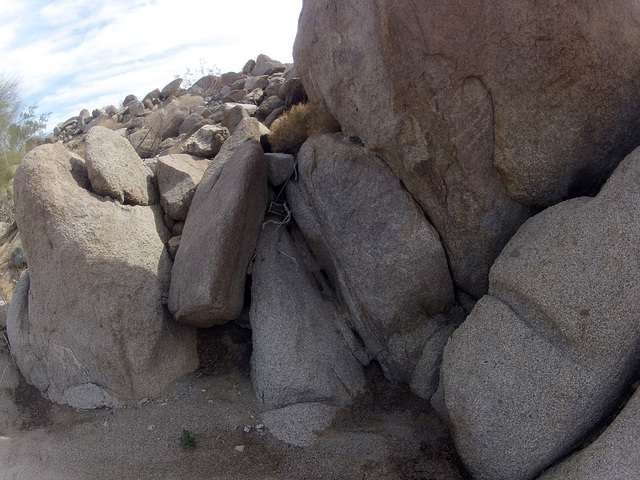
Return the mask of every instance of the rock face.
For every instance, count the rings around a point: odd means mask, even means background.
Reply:
[[[593,480],[610,479],[633,480],[637,477],[640,470],[640,438],[637,434],[640,430],[640,392],[637,391],[615,420],[595,442],[564,461],[560,465],[541,476],[538,480]]]
[[[266,165],[262,148],[258,141],[251,140],[241,144],[221,166],[219,159],[214,159],[209,169],[218,171],[217,175],[206,175],[199,184],[186,220],[179,248],[176,254],[169,295],[169,309],[178,321],[200,327],[205,327],[225,323],[239,317],[243,307],[246,271],[257,241],[266,208],[267,194],[267,180]]]
[[[304,144],[298,156],[299,178],[287,185],[287,193],[295,220],[331,281],[342,297],[349,312],[351,324],[362,340],[369,355],[380,363],[387,376],[392,379],[408,381],[424,344],[441,326],[430,318],[448,310],[453,302],[453,288],[445,256],[437,234],[420,209],[388,167],[378,158],[344,137],[337,134],[313,137]]]
[[[124,206],[91,193],[87,169],[82,159],[71,154],[60,144],[38,147],[24,158],[15,176],[16,218],[29,264],[29,273],[14,296],[7,321],[7,329],[13,353],[22,374],[51,400],[81,408],[115,405],[158,393],[176,378],[193,370],[197,365],[195,330],[176,324],[162,305],[162,296],[168,289],[171,262],[163,244],[168,236],[159,207]]]
[[[533,4],[503,0],[498,2],[437,0],[417,7],[415,2],[311,0],[304,2],[294,52],[296,65],[310,98],[322,103],[339,122],[345,134],[360,137],[366,146],[376,151],[402,180],[438,230],[446,250],[456,286],[477,297],[486,292],[488,270],[506,242],[531,212],[526,206],[548,206],[575,194],[589,193],[640,140],[640,95],[637,54],[640,44],[640,6],[633,0],[611,3]]]
[[[252,378],[256,394],[261,401],[270,407],[281,407],[297,403],[316,402],[325,402],[331,405],[341,405],[349,403],[352,396],[364,390],[365,381],[361,366],[347,346],[339,332],[346,328],[345,320],[333,303],[323,296],[312,276],[304,269],[305,260],[296,247],[286,227],[270,223],[263,229],[252,273],[252,301],[250,315],[253,339]]]
[[[109,196],[123,203],[135,205],[147,205],[157,202],[151,171],[145,166],[135,150],[127,140],[116,132],[104,127],[96,126],[89,131],[85,137],[86,145],[86,164],[90,182],[94,192],[102,196]]]
[[[185,221],[197,186],[211,162],[204,158],[183,154],[169,155],[158,158],[156,165],[156,176],[161,204],[166,214],[176,221]]]
[[[635,320],[640,314],[640,246],[637,233],[640,226],[640,152],[639,148],[625,159],[596,197],[574,199],[550,208],[526,222],[507,245],[491,270],[489,294],[480,301],[445,349],[441,373],[444,413],[449,417],[459,452],[476,479],[530,479],[569,451],[608,415],[622,393],[636,377],[639,368],[640,324]]]
[[[223,143],[229,136],[229,132],[227,128],[214,125],[205,125],[196,132],[186,141],[182,148],[182,152],[203,157],[213,157],[218,153]]]

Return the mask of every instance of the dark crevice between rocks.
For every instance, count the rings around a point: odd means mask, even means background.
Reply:
[[[235,371],[242,373],[246,377],[250,376],[250,363],[253,349],[252,340],[252,332],[249,319],[249,314],[251,303],[251,295],[252,279],[251,275],[246,275],[243,312],[239,318],[234,321],[221,325],[198,329],[197,336],[197,349],[199,365],[195,373],[196,377],[205,376],[212,376],[229,373]]]
[[[248,377],[250,373],[250,362],[252,351],[252,333],[250,329],[242,327],[233,322],[223,325],[215,326],[208,328],[198,329],[197,347],[199,366],[195,373],[196,376],[211,376],[229,373],[233,371],[239,371]]]
[[[23,430],[34,430],[51,424],[50,412],[52,407],[52,402],[44,398],[39,390],[35,387],[26,383],[25,379],[20,374],[20,383],[14,394],[14,399],[19,408],[21,416],[21,423],[20,428]]]
[[[388,420],[389,412],[402,412],[409,416],[409,424],[420,437],[420,457],[409,458],[399,455],[391,455],[390,460],[402,479],[446,478],[435,473],[439,471],[450,471],[453,479],[473,479],[466,470],[456,450],[454,443],[445,426],[437,416],[428,401],[415,396],[406,384],[390,382],[384,375],[382,367],[373,359],[365,369],[367,384],[365,392],[357,397],[351,405],[339,410],[330,428],[339,431],[358,431],[377,432],[386,436],[394,436],[389,432],[385,432],[385,424]],[[370,466],[373,473],[377,465],[374,460]]]

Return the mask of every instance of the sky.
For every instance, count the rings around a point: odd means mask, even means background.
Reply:
[[[23,110],[37,103],[37,114],[51,112],[48,130],[86,108],[90,111],[113,104],[118,107],[126,95],[134,94],[141,98],[154,89],[163,87],[177,76],[183,76],[187,69],[199,70],[201,65],[224,72],[241,70],[247,60],[254,59],[261,53],[286,63],[292,61],[292,52],[302,0],[178,0],[0,0],[0,72],[19,79]]]

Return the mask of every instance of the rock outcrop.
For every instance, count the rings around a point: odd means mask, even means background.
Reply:
[[[123,203],[134,205],[147,205],[157,202],[152,173],[144,164],[131,145],[126,139],[117,133],[105,127],[97,126],[88,131],[85,139],[86,145],[86,165],[91,185],[95,193],[102,196],[109,196]]]
[[[450,309],[454,300],[453,288],[444,252],[437,233],[395,175],[379,158],[340,134],[313,137],[305,143],[298,156],[298,180],[287,184],[287,194],[294,218],[326,273],[348,309],[350,323],[361,339],[369,356],[379,362],[389,379],[408,382],[424,345],[445,323],[439,316]]]
[[[252,297],[250,316],[253,340],[252,369],[252,378],[256,394],[265,405],[272,407],[283,407],[298,403],[321,402],[335,406],[348,404],[355,395],[364,391],[365,381],[361,365],[347,346],[340,332],[347,328],[345,319],[334,303],[324,296],[313,277],[305,268],[305,259],[296,246],[286,227],[276,222],[265,225],[261,235],[253,268],[251,293]]]
[[[446,422],[464,465],[478,479],[633,478],[639,462],[636,447],[638,393],[624,406],[640,374],[639,276],[640,150],[631,151],[640,144],[640,5],[631,1],[552,4],[437,0],[418,5],[414,2],[306,0],[294,53],[297,65],[284,65],[264,55],[248,62],[241,71],[205,77],[190,87],[177,80],[143,97],[127,96],[121,109],[87,110],[57,127],[55,134],[72,150],[88,153],[86,163],[59,145],[44,145],[28,155],[16,178],[16,206],[28,272],[18,285],[8,316],[7,334],[21,374],[53,400],[81,407],[118,404],[159,391],[173,379],[196,366],[194,329],[232,322],[252,328],[251,377],[267,428],[276,437],[298,446],[309,446],[343,406],[367,398],[382,375],[430,401]]]
[[[177,221],[184,221],[187,216],[195,191],[207,168],[211,163],[208,159],[184,154],[178,154],[158,157],[155,170],[161,205],[166,215]]]
[[[176,254],[169,293],[169,309],[178,321],[200,327],[205,327],[228,322],[239,317],[244,305],[246,271],[257,242],[267,203],[267,180],[266,165],[262,148],[258,140],[250,140],[240,144],[224,162],[216,157],[205,173],[205,178],[199,184],[186,220],[179,247]],[[213,169],[220,173],[215,176],[206,174]]]
[[[481,299],[446,347],[441,372],[444,414],[449,418],[459,452],[476,479],[530,479],[567,453],[608,416],[624,391],[637,378],[639,369],[640,325],[635,319],[639,316],[640,294],[637,285],[640,274],[640,246],[637,233],[640,228],[640,148],[623,161],[596,197],[570,200],[550,208],[526,222],[509,242],[491,270],[489,295]]]
[[[636,2],[553,4],[441,0],[418,5],[413,2],[311,0],[304,2],[294,52],[297,69],[311,99],[321,103],[338,120],[345,134],[358,137],[388,163],[430,218],[441,237],[457,287],[478,298],[486,292],[489,267],[518,227],[532,212],[531,207],[552,205],[570,196],[593,192],[626,154],[640,141],[640,127],[637,120],[640,103],[638,49],[640,45],[640,10]]]
[[[38,147],[24,158],[15,176],[16,219],[28,258],[29,272],[15,293],[7,321],[7,328],[13,354],[25,379],[54,401],[84,408],[128,402],[160,392],[174,379],[191,371],[197,366],[195,330],[175,323],[162,303],[162,297],[168,290],[171,265],[164,243],[168,236],[159,206],[126,206],[93,193],[87,167],[82,159],[70,153],[60,144]]]
[[[640,469],[640,442],[638,434],[640,430],[640,392],[636,392],[622,411],[615,420],[592,444],[565,460],[556,467],[540,476],[538,480],[593,480],[612,479],[631,480],[636,478]]]

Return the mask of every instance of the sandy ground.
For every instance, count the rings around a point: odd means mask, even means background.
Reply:
[[[146,400],[128,408],[81,411],[47,402],[31,387],[22,384],[14,396],[21,410],[18,428],[0,437],[0,480],[150,479],[410,479],[455,480],[470,477],[464,473],[446,431],[426,402],[410,394],[406,389],[388,384],[374,366],[369,371],[370,390],[352,406],[338,414],[330,428],[318,434],[315,444],[309,447],[293,447],[275,438],[267,428],[261,428],[261,414],[264,409],[255,398],[249,378],[250,337],[238,327],[228,326],[201,331],[200,344],[201,368],[195,373],[176,382],[164,395]],[[195,448],[182,445],[182,430],[187,430],[196,441]]]

